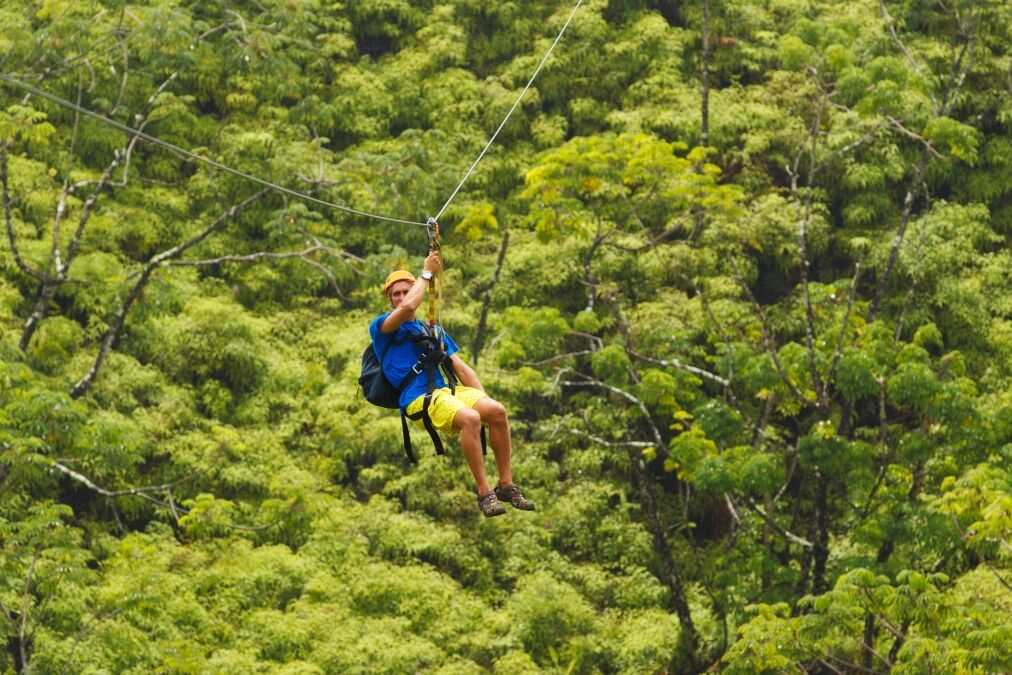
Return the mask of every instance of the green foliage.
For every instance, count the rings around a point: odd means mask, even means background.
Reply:
[[[442,459],[415,430],[418,466],[404,458],[397,417],[364,402],[355,384],[368,321],[387,308],[377,289],[393,266],[417,271],[425,242],[420,228],[378,222],[272,192],[218,221],[256,189],[239,178],[184,159],[3,83],[0,104],[0,155],[5,171],[0,293],[0,672],[283,673],[1005,672],[1009,662],[1012,413],[1012,207],[1012,112],[1006,87],[1012,19],[1002,2],[709,2],[706,55],[701,3],[585,2],[540,74],[440,222],[446,265],[442,318],[469,358],[481,335],[476,372],[511,417],[514,476],[539,510],[478,521],[471,474],[452,439]],[[318,198],[406,220],[423,220],[439,209],[521,91],[571,10],[571,3],[490,3],[471,0],[209,3],[169,0],[153,3],[7,2],[0,6],[2,70],[125,124]],[[709,87],[704,138],[701,74]]]

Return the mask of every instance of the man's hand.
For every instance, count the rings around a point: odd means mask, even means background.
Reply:
[[[424,262],[423,269],[435,275],[439,273],[442,268],[441,253],[437,250],[436,250],[429,253]]]

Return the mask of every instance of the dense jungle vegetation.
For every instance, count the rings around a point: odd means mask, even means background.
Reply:
[[[127,134],[0,81],[0,164],[4,224],[0,260],[0,668],[5,673],[824,673],[995,673],[1012,671],[1012,12],[1005,0],[586,0],[538,79],[440,222],[447,270],[442,319],[491,393],[510,409],[515,477],[539,510],[482,520],[462,456],[434,457],[426,435],[418,433],[419,466],[404,457],[398,415],[366,404],[356,383],[369,320],[384,310],[381,281],[395,266],[420,271],[425,229],[364,218],[270,190]],[[396,0],[0,0],[0,72],[203,156],[330,202],[413,222],[435,214],[509,109],[574,7],[572,1]]]

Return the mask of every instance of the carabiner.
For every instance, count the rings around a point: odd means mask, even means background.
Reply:
[[[438,238],[439,232],[439,226],[435,218],[429,218],[426,223],[426,229],[428,245],[428,251],[430,252],[435,251],[440,249]]]

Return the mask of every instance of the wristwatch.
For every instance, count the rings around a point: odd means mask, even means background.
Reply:
[[[420,275],[420,278],[424,279],[428,282],[432,280],[433,276],[432,272],[428,270],[423,270]]]

